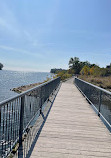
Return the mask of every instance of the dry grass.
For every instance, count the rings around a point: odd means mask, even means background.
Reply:
[[[111,91],[111,76],[105,77],[101,77],[87,76],[83,76],[81,75],[78,77],[86,81],[98,86],[107,90]]]

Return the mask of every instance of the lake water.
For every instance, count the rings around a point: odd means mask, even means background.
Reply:
[[[12,89],[23,85],[27,85],[32,83],[43,82],[47,77],[51,77],[51,73],[45,72],[25,72],[15,71],[1,70],[0,73],[0,102],[4,100],[14,96],[18,94],[10,90]]]

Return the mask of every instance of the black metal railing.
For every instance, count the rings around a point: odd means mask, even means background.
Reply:
[[[60,82],[60,77],[58,77],[58,78],[42,84],[25,92],[18,95],[10,99],[4,101],[0,103],[0,157],[7,157],[7,156],[13,148],[17,146],[17,142],[19,144],[19,148],[21,146],[23,138],[23,134],[25,133],[28,128],[29,125],[34,118],[38,113],[40,114],[42,110],[42,106],[49,97],[52,92],[59,86]]]
[[[93,108],[109,130],[111,133],[111,92],[108,91],[104,89],[87,82],[78,78],[75,78],[74,82],[77,87],[82,93],[86,98],[92,106]]]

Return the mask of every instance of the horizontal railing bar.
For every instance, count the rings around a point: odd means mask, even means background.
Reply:
[[[83,80],[76,77],[74,78],[77,79],[85,83],[98,89],[110,95],[111,95],[111,92],[108,91],[102,88],[92,84],[88,82]]]
[[[21,97],[32,91],[38,89],[36,88],[44,87],[42,86],[46,85],[51,82],[61,77],[57,77],[57,78],[51,80],[47,82],[43,83],[39,85],[24,92],[22,92],[22,93],[10,98],[5,100],[1,102],[0,103],[0,107],[6,104],[11,102],[16,99]]]
[[[89,103],[90,104],[91,104],[96,112],[97,114],[98,112],[98,110],[95,106],[88,98],[77,85],[76,86],[79,90]],[[104,121],[105,121],[110,128],[111,128],[111,125],[105,118],[101,113],[102,112],[99,112]]]
[[[24,135],[24,133],[31,123],[31,122],[35,117],[39,111],[41,109],[39,109],[32,118],[25,128],[24,127],[23,133]],[[18,136],[13,145],[11,148],[12,149],[13,149],[16,144],[16,143],[20,143],[18,142],[19,140],[19,136]],[[9,155],[11,155],[9,154],[13,151],[12,150],[7,154]],[[7,155],[6,154],[6,156],[7,156]]]
[[[75,83],[76,86],[79,90],[89,103],[90,104],[93,106],[95,111],[98,112],[97,108],[94,106],[94,105],[83,92]]]
[[[107,121],[106,116],[104,116],[104,112],[102,113],[101,114],[102,109],[101,111],[102,106],[101,108],[102,102],[102,98],[104,102],[103,96],[104,98],[103,93],[106,97],[106,95],[109,95],[109,101],[111,101],[110,99],[111,95],[111,92],[108,91],[104,89],[94,85],[90,83],[76,77],[75,76],[75,80],[74,82],[76,86],[82,94],[90,104],[94,110],[98,115],[103,122],[111,133],[111,124],[109,119],[109,123],[108,120]],[[96,103],[92,103],[95,102],[93,96],[91,99],[91,95],[94,93],[91,91],[91,88],[94,89],[94,87],[97,92],[99,91],[99,93],[97,93],[98,104],[96,101]],[[98,107],[97,109],[96,105],[97,103]]]
[[[32,118],[24,129],[23,132],[24,133],[31,123],[32,121],[40,110],[41,109],[39,109]]]
[[[28,131],[26,129],[31,127],[33,125],[35,117],[37,122],[37,120],[41,113],[42,115],[43,106],[48,100],[48,99],[53,92],[59,87],[60,83],[60,77],[58,77],[56,78],[51,80],[47,82],[45,82],[39,85],[24,92],[13,97],[0,102],[0,112],[1,134],[0,141],[2,142],[1,146],[0,157],[6,157],[11,153],[12,149],[16,144],[18,141],[19,145],[19,148],[18,157],[20,153],[21,154],[20,150],[22,146],[25,143],[22,143],[23,134]],[[23,152],[25,152],[25,146],[24,147]],[[31,140],[31,144],[32,142],[34,140]],[[26,144],[25,144],[26,146],[28,145]]]

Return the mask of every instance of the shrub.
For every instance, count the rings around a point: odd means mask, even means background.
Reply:
[[[90,70],[89,66],[85,65],[80,72],[81,75],[89,75],[90,74]]]
[[[68,78],[72,77],[72,74],[70,74],[67,72],[68,73],[62,72],[60,72],[56,75],[59,77],[61,77],[61,80],[64,80]]]

